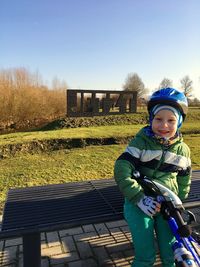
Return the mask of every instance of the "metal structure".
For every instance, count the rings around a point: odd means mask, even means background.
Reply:
[[[121,114],[128,113],[135,113],[137,110],[137,92],[127,91],[117,91],[95,90],[67,90],[67,116],[72,117],[94,116],[109,115]]]

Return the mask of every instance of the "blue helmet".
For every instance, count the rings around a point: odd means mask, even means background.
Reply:
[[[150,114],[153,107],[158,104],[163,104],[172,106],[179,110],[183,117],[183,121],[185,119],[188,109],[188,102],[186,97],[183,92],[178,91],[177,89],[171,88],[164,88],[154,92],[150,98],[150,99],[147,106],[149,114]]]

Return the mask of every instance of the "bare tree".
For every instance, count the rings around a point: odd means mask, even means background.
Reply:
[[[200,100],[197,98],[191,99],[193,98],[188,98],[189,107],[190,106],[200,107]]]
[[[191,93],[193,90],[192,86],[193,82],[189,77],[187,74],[186,76],[185,76],[180,80],[181,84],[181,88],[182,88],[184,93],[187,97],[191,96]]]
[[[43,85],[39,73],[32,73],[24,68],[15,68],[13,69],[0,70],[0,122],[14,122],[31,121],[41,119],[48,119],[55,118],[60,116],[64,116],[66,111],[66,92],[67,86],[64,81],[60,82],[58,79],[54,79],[52,91],[47,86]]]
[[[169,78],[164,78],[161,82],[159,86],[160,90],[161,88],[165,88],[172,87],[173,83],[172,80],[168,79]]]
[[[52,81],[52,86],[51,86],[53,90],[67,90],[68,88],[68,87],[67,83],[63,80],[61,81],[55,76]]]
[[[129,73],[127,76],[126,80],[125,78],[125,84],[123,86],[124,90],[127,91],[136,91],[139,99],[140,98],[146,93],[146,90],[143,82],[142,81],[142,80],[138,75],[137,73]]]

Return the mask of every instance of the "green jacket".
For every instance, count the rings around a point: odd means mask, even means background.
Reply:
[[[132,177],[135,170],[139,171],[143,175],[147,176],[152,179],[164,185],[178,195],[181,200],[187,198],[190,189],[191,179],[191,168],[190,149],[183,141],[183,137],[177,137],[172,144],[168,147],[161,144],[154,137],[149,137],[146,133],[146,127],[143,127],[131,141],[125,150],[115,162],[114,173],[115,180],[124,196],[130,201],[134,203],[138,202],[144,195],[142,188]]]

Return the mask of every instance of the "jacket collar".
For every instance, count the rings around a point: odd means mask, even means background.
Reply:
[[[148,137],[150,137],[154,139],[156,143],[158,143],[166,147],[168,147],[177,142],[181,140],[182,140],[182,135],[178,130],[175,135],[175,136],[171,137],[173,138],[167,139],[166,139],[162,137],[155,135],[152,130],[150,126],[147,126],[143,128],[144,130],[145,135]]]

